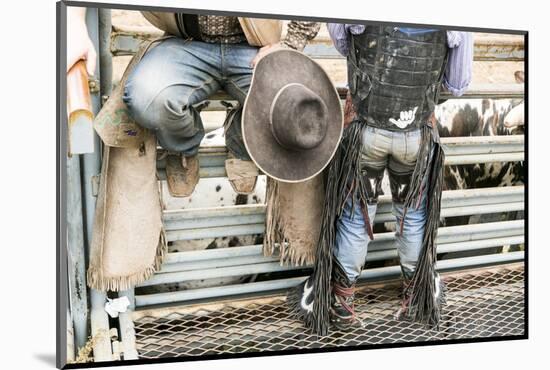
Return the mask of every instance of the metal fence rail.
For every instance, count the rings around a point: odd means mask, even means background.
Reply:
[[[254,274],[298,270],[308,266],[297,267],[281,266],[276,257],[263,257],[261,245],[171,253],[167,254],[164,264],[159,272],[139,286],[143,287],[203,279],[242,276]],[[164,223],[168,241],[201,239],[237,235],[260,234],[265,231],[265,205],[242,205],[239,206],[164,211]],[[514,220],[479,224],[443,227],[438,230],[438,254],[487,249],[507,245],[518,245],[524,242],[524,220]],[[444,191],[442,197],[442,217],[519,211],[524,209],[524,186]],[[188,300],[212,298],[230,295],[289,288],[304,280],[299,278],[291,278],[255,283],[251,283],[136,296],[136,306],[182,302]],[[394,232],[376,233],[366,262],[393,259],[397,257],[394,242]],[[463,266],[514,261],[524,257],[520,252],[485,256],[477,258],[456,259],[452,262],[440,261],[445,266]],[[395,221],[391,212],[391,196],[382,196],[374,223]],[[394,276],[400,273],[398,265],[380,270],[365,269],[363,277],[377,278]],[[511,142],[519,141],[518,137]]]
[[[202,269],[270,262],[278,260],[277,256],[269,257],[262,255],[262,245],[252,245],[227,248],[168,253],[159,273],[179,271],[204,270]],[[454,246],[475,242],[492,242],[499,240],[513,238],[523,238],[524,227],[523,220],[493,222],[478,224],[441,227],[438,231],[437,243]],[[374,239],[369,246],[370,253],[367,259],[375,259],[376,253],[383,251],[395,251],[394,244],[395,236],[393,232],[376,233]],[[502,243],[496,245],[521,244],[516,242]],[[447,251],[439,249],[439,254]]]
[[[523,99],[524,95],[524,85],[515,83],[509,84],[501,83],[503,84],[492,83],[494,84],[471,84],[468,89],[462,96],[453,96],[449,91],[441,91],[440,96],[440,100],[449,99],[481,99],[485,98],[498,99]],[[233,98],[222,90],[210,96],[212,100],[224,100],[234,102]],[[341,99],[346,97],[348,90],[347,86],[340,84],[335,85]],[[217,106],[217,109],[221,109],[221,106]]]
[[[171,304],[173,305],[196,300],[213,299],[230,296],[237,296],[247,294],[255,294],[287,289],[292,288],[306,280],[307,276],[272,280],[242,284],[227,285],[220,289],[220,287],[203,288],[162,293],[135,296],[136,307],[144,307],[158,305]],[[442,271],[449,270],[464,269],[479,266],[487,266],[499,264],[523,261],[524,257],[524,251],[501,254],[495,254],[438,261],[437,265],[437,269]],[[392,266],[380,268],[370,268],[363,271],[359,279],[367,281],[373,281],[396,278],[400,276],[401,270],[399,266]]]
[[[504,38],[497,36],[491,37],[476,37],[474,45],[474,60],[479,61],[520,61],[524,59],[524,45],[522,37]],[[113,29],[111,40],[111,51],[114,56],[119,56],[132,55],[138,50],[140,43],[162,36],[163,32],[153,27],[122,27],[118,26]],[[329,38],[319,35],[306,46],[304,52],[312,57],[322,59],[341,59],[345,58],[333,47]]]
[[[459,165],[480,163],[524,161],[524,135],[509,135],[511,136],[471,137],[463,137],[441,138],[442,145],[446,154],[445,165]],[[201,178],[222,177],[227,177],[224,165],[228,153],[226,147],[213,147],[204,147],[199,150],[199,160],[200,168],[199,173]],[[157,165],[159,177],[162,181],[166,179],[165,166],[165,160],[163,159],[158,161]]]
[[[252,258],[220,261],[211,260],[207,263],[203,264],[203,268],[188,265],[172,266],[172,272],[164,270],[142,283],[138,285],[139,287],[206,279],[225,277],[242,276],[265,273],[288,271],[302,269],[307,266],[289,266],[281,265],[277,259],[267,257],[259,256],[256,260]],[[512,236],[497,238],[466,241],[450,243],[438,242],[437,254],[477,250],[506,245],[512,245],[524,243],[524,237],[521,233]],[[396,249],[392,246],[386,246],[385,248],[381,248],[377,251],[371,251],[368,255],[366,261],[368,262],[394,259],[398,257]]]
[[[168,253],[159,273],[174,271],[182,271],[206,268],[227,266],[250,263],[274,261],[275,257],[263,257],[261,244],[228,248]],[[524,231],[524,220],[493,222],[478,224],[441,227],[438,231],[437,243],[452,243],[476,241],[487,239],[494,239],[517,236],[522,236]],[[395,236],[391,231],[386,233],[377,233],[369,248],[371,252],[391,249]]]
[[[161,304],[175,305],[195,300],[216,301],[221,297],[260,294],[288,289],[303,281],[306,276],[290,277],[225,286],[152,294],[134,294],[133,289],[119,294],[128,296],[132,304],[128,312],[121,314],[118,322],[121,343],[100,335],[94,346],[94,361],[112,360],[121,350],[126,360],[139,357],[145,358],[239,352],[293,348],[310,348],[308,336],[289,316],[281,304],[266,308],[269,324],[257,333],[252,323],[262,323],[266,318],[250,307],[242,307],[248,319],[232,327],[231,315],[242,315],[227,306],[217,305],[217,310],[205,313],[204,324],[193,327],[197,312],[179,321],[166,324],[161,308],[133,312],[134,307],[143,308]],[[453,277],[449,277],[452,296],[449,313],[449,331],[439,334],[389,319],[388,306],[384,310],[377,307],[395,299],[395,292],[384,288],[373,296],[382,297],[359,313],[374,320],[366,333],[355,333],[357,342],[341,335],[312,346],[352,345],[358,343],[378,343],[497,335],[522,333],[522,270],[516,268],[490,274],[480,273],[458,281],[453,287]],[[169,253],[162,268],[145,286],[212,277],[241,275],[291,270],[286,266],[280,266],[276,258],[263,257],[260,244],[224,249]],[[237,207],[168,211],[163,215],[169,241],[264,233],[265,206],[237,206]],[[133,55],[140,42],[160,35],[150,29],[111,28],[110,10],[92,10],[87,12],[90,35],[99,52],[100,82],[101,91],[93,94],[95,112],[100,108],[100,98],[110,95],[112,79],[111,56]],[[440,228],[438,236],[439,254],[475,250],[524,243],[524,220],[515,220]],[[442,138],[448,165],[453,165],[524,160],[524,136],[482,138]],[[524,208],[524,188],[518,187],[463,190],[444,193],[442,217],[520,211]],[[98,147],[95,154],[80,157],[83,218],[72,217],[74,222],[84,222],[80,228],[85,242],[89,242],[95,205],[93,190],[99,172],[100,152]],[[524,59],[523,38],[478,37],[475,41],[474,54],[477,61],[520,61]],[[520,252],[501,253],[437,261],[437,270],[444,271],[522,261],[525,254]],[[491,84],[474,86],[461,98],[523,98],[523,84]],[[224,148],[210,147],[200,149],[200,177],[226,177],[224,163],[228,151]],[[90,290],[90,317],[92,335],[111,330],[104,308],[106,294]],[[367,261],[382,261],[396,257],[393,232],[376,234]],[[306,47],[305,53],[316,59],[341,59],[326,37],[319,37]],[[398,266],[365,269],[361,275],[362,281],[373,281],[397,277],[401,273]],[[389,197],[382,197],[376,222],[392,222]],[[85,316],[78,312],[73,318],[80,343],[84,337]],[[217,93],[207,110],[225,110],[218,100],[231,100],[225,93]],[[278,324],[294,331],[293,337],[287,341],[278,334]],[[73,234],[77,248],[76,255],[84,250],[79,235]],[[156,313],[160,321],[146,319],[143,312]],[[165,177],[164,162],[158,161],[160,179]],[[88,302],[75,300],[72,304],[75,308],[85,306]],[[347,94],[346,86],[337,86],[340,97]],[[475,320],[483,329],[471,328],[470,320]],[[73,266],[74,277],[82,273]],[[171,330],[179,330],[181,334],[171,336]],[[78,187],[74,179],[68,179],[72,186]],[[444,92],[441,98],[455,98]],[[489,321],[491,314],[499,320]],[[389,327],[398,334],[388,333]]]
[[[265,205],[242,205],[240,206],[164,211],[164,222],[168,241],[181,240],[189,240],[227,236],[257,234],[264,232]],[[517,211],[523,209],[524,186],[519,186],[509,187],[444,191],[442,197],[442,217],[448,217],[489,213]],[[380,197],[378,210],[374,222],[377,223],[394,221],[394,217],[391,213],[391,196],[385,195]]]

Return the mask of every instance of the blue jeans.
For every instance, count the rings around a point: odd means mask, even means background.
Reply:
[[[250,86],[253,70],[250,63],[257,53],[258,48],[245,43],[235,44],[208,43],[178,38],[170,38],[162,42],[147,52],[128,77],[123,98],[133,118],[142,126],[155,132],[161,146],[168,150],[180,152],[187,156],[196,154],[204,134],[204,127],[199,113],[193,106],[202,102],[218,90],[223,89],[242,105]],[[226,145],[231,152],[241,159],[249,159],[242,138],[240,123],[241,114],[238,112],[226,133]]]
[[[404,209],[403,201],[408,189],[408,184],[416,163],[421,139],[420,129],[407,132],[396,132],[367,126],[364,130],[361,164],[367,174],[373,192],[369,196],[369,201],[367,205],[368,215],[372,225],[376,213],[378,196],[382,194],[381,185],[382,178],[386,169],[389,173],[393,201],[392,212],[396,219],[396,241],[398,253],[403,274],[408,278],[412,277],[421,250],[427,216],[426,211],[426,192],[424,192],[418,207],[412,207],[407,210],[403,225],[403,233],[399,231]],[[359,201],[355,201],[355,206],[352,211],[352,201],[351,196],[346,203],[342,215],[337,222],[336,239],[334,254],[344,269],[349,280],[353,283],[360,274],[366,258],[370,240],[365,227],[365,222]]]

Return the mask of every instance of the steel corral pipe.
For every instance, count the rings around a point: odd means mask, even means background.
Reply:
[[[214,207],[167,210],[163,211],[163,218],[165,222],[173,222],[183,220],[193,220],[199,218],[216,218],[254,215],[265,214],[266,206],[262,204],[247,204],[245,205],[237,205],[229,207]],[[515,199],[520,199],[524,193],[524,185],[518,185],[516,186],[498,187],[474,189],[448,190],[442,192],[442,202],[448,204],[452,201],[459,201],[465,198],[476,198],[476,202],[494,198],[496,203],[507,201],[511,196]],[[384,195],[379,197],[379,206],[386,204],[391,205],[391,196]],[[463,205],[460,202],[455,205]]]
[[[93,348],[94,356],[94,361],[111,361],[113,356],[109,334],[109,323],[107,315],[104,309],[104,305],[106,301],[106,297],[105,293],[90,288],[91,314],[90,312],[92,336],[96,338]],[[87,244],[89,250],[90,246],[92,232],[96,198],[93,194],[93,189],[92,184],[94,176],[98,176],[100,172],[100,141],[96,136],[94,153],[82,155],[83,159],[83,180],[85,215],[86,237]],[[99,40],[98,19],[98,8],[87,8],[86,21],[90,38],[94,44],[97,51],[98,49]],[[101,104],[99,93],[96,92],[92,94],[92,103],[94,114],[98,114]],[[96,76],[100,76],[100,71],[96,69]],[[96,65],[100,67],[100,61],[98,60]]]
[[[448,147],[456,146],[459,147],[465,147],[473,145],[487,145],[514,144],[524,144],[525,140],[525,135],[501,135],[499,136],[464,136],[442,137],[441,140],[442,145]]]
[[[265,223],[257,223],[259,224],[242,225],[230,226],[214,227],[202,229],[176,230],[166,232],[166,241],[185,240],[192,240],[206,238],[210,238],[230,236],[262,234],[265,230]]]
[[[110,48],[112,23],[111,20],[111,9],[100,8],[98,11],[98,19],[99,35],[98,46],[100,74],[100,88],[101,96],[107,96],[111,94],[112,86],[112,74],[113,70],[112,63],[112,56]]]
[[[245,206],[223,207],[204,208],[181,210],[165,211],[163,215],[165,230],[170,231],[228,226],[263,223],[265,219],[265,205],[249,205]],[[524,186],[519,186],[508,187],[444,191],[442,195],[442,208],[479,206],[489,204],[517,203],[524,201]],[[391,211],[392,205],[390,196],[382,196],[379,201],[376,223],[388,219],[392,220]]]
[[[506,152],[492,153],[489,149],[485,153],[477,154],[445,155],[445,165],[461,165],[482,163],[505,162],[520,162],[524,161],[524,152]],[[199,173],[200,178],[213,178],[228,177],[224,166],[204,167],[200,166]],[[166,172],[164,168],[158,168],[157,172],[158,174],[159,180],[166,180]],[[458,150],[454,150],[455,154]]]
[[[182,252],[168,253],[164,260],[164,264],[171,264],[183,262],[193,262],[214,259],[228,259],[237,257],[252,256],[261,254],[262,249],[262,245],[253,245],[247,246],[226,248],[203,250],[198,250]]]
[[[121,339],[122,349],[124,360],[129,360],[138,359],[138,353],[136,347],[136,337],[135,330],[132,318],[132,313],[135,309],[135,305],[134,289],[119,292],[119,297],[126,296],[131,303],[126,312],[120,313],[119,315],[120,335]]]
[[[279,262],[269,262],[252,265],[236,266],[215,268],[206,270],[195,270],[158,274],[153,275],[151,278],[136,286],[143,287],[161,284],[181,282],[185,281],[207,279],[225,277],[248,275],[260,273],[276,272],[281,271],[288,271],[307,267],[305,266],[281,266]]]
[[[524,44],[521,37],[515,40],[505,39],[497,37],[487,37],[483,36],[474,38],[474,60],[479,61],[522,61],[524,58]],[[163,36],[161,31],[153,27],[144,27],[124,26],[122,27],[116,27],[112,43],[112,47],[114,55],[133,55],[138,49],[140,42],[156,37]],[[334,47],[329,39],[315,38],[304,48],[304,53],[315,59],[346,59]]]
[[[85,253],[82,205],[82,197],[80,175],[80,160],[79,155],[74,155],[67,159],[67,252],[68,270],[70,293],[70,306],[72,313],[72,317],[74,324],[74,329],[76,348],[79,349],[85,345],[88,335],[88,307],[86,281]]]
[[[515,152],[513,153],[490,153],[486,154],[464,155],[451,155],[445,157],[445,165],[456,165],[473,164],[482,163],[505,162],[515,162],[524,161],[524,152]]]
[[[252,265],[279,261],[279,256],[264,256],[259,249],[258,255],[230,258],[208,259],[191,262],[174,263],[164,264],[156,274],[176,272],[199,270],[203,271],[208,269],[233,266],[237,266]],[[492,238],[476,240],[447,243],[440,243],[438,246],[438,254],[495,247],[506,245],[511,245],[524,243],[524,235],[512,235],[512,236],[500,238]],[[374,250],[370,248],[369,254],[367,256],[367,261],[372,261],[388,259],[397,257],[397,252],[394,243],[384,243],[382,248],[378,248]]]
[[[73,322],[70,311],[67,306],[66,314],[67,316],[66,326],[67,324],[66,331],[66,362],[68,363],[74,361],[76,352],[75,341],[75,336]]]
[[[163,211],[163,218],[164,222],[169,222],[181,220],[192,220],[198,218],[223,217],[233,217],[239,215],[248,216],[252,215],[265,214],[266,205],[258,204],[249,204],[245,205],[237,205],[229,207],[217,207],[199,208],[179,210],[167,210]]]
[[[524,220],[514,220],[478,224],[453,226],[449,227],[442,227],[438,229],[437,243],[448,243],[493,238],[522,235],[524,231]],[[258,256],[262,255],[262,245],[253,245],[236,247],[168,253],[165,258],[164,265],[202,262],[213,260],[244,258]],[[386,232],[374,234],[375,238],[369,246],[369,251],[375,251],[394,248],[395,232]]]
[[[166,232],[166,237],[168,241],[185,240],[192,240],[206,238],[212,238],[228,236],[249,235],[261,234],[265,232],[265,223],[258,223],[256,224],[225,226],[221,226],[204,228],[177,230],[171,230]],[[518,211],[524,209],[524,202],[511,202],[511,203],[479,205],[477,206],[473,205],[461,207],[443,208],[441,211],[441,217],[451,217],[471,215],[496,213]],[[377,213],[374,223],[391,222],[395,222],[395,216],[390,212]]]
[[[136,294],[136,306],[140,307],[159,304],[164,304],[182,302],[198,299],[213,298],[234,295],[270,291],[291,288],[299,284],[304,281],[307,277],[299,277],[297,278],[285,279],[235,285],[231,285],[220,287],[205,288],[165,293],[161,293],[141,296]]]
[[[256,259],[252,258],[256,263],[245,264],[241,259],[236,259],[232,261],[228,259],[217,265],[215,261],[205,261],[203,268],[199,269],[197,266],[183,265],[184,270],[173,268],[173,272],[166,271],[155,275],[137,286],[149,286],[161,284],[175,283],[194,280],[239,276],[254,274],[287,271],[310,267],[312,265],[302,266],[281,265],[276,258],[259,256]],[[521,244],[525,241],[523,235],[511,236],[513,237],[485,239],[466,242],[450,243],[445,243],[438,245],[437,254],[481,249],[507,245]],[[394,248],[377,251],[372,251],[367,254],[366,262],[397,258],[397,250]]]
[[[183,291],[136,296],[136,306],[140,307],[160,304],[177,303],[192,300],[220,297],[251,293],[257,293],[291,288],[303,282],[307,277],[297,277],[297,278],[273,280],[271,281],[207,288],[188,290]],[[513,252],[504,254],[470,257],[440,261],[437,262],[436,268],[441,271],[492,264],[499,264],[524,260],[524,252]],[[392,266],[380,268],[364,270],[360,276],[360,280],[376,280],[397,277],[401,275],[401,270],[399,266]]]
[[[524,236],[521,235],[502,238],[498,238],[475,240],[466,242],[444,243],[438,245],[437,252],[438,254],[459,252],[466,251],[483,249],[502,246],[505,245],[512,245],[524,243]],[[367,262],[391,259],[399,257],[396,248],[369,252],[366,259]]]

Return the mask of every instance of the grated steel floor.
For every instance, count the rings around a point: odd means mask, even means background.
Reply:
[[[244,306],[218,305],[211,310],[200,308],[191,313],[172,312],[163,317],[144,316],[135,319],[136,345],[140,358],[155,358],[270,351],[311,348],[351,346],[366,344],[417,342],[436,340],[524,335],[524,273],[523,264],[487,270],[478,270],[443,276],[448,288],[447,301],[443,314],[443,320],[439,331],[429,330],[418,324],[406,321],[397,321],[392,318],[399,304],[398,298],[399,290],[397,283],[373,286],[366,285],[359,287],[356,297],[356,307],[357,315],[365,325],[348,332],[332,330],[330,336],[320,337],[306,333],[301,323],[293,319],[283,297],[274,298],[267,303],[256,304],[252,301]]]

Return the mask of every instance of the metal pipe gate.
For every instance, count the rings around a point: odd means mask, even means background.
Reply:
[[[304,280],[310,266],[298,267],[281,266],[276,258],[263,257],[260,244],[230,248],[168,253],[161,270],[138,287],[143,287],[201,279],[271,273],[283,273],[283,277],[264,281],[160,293],[135,295],[134,290],[119,292],[119,296],[127,296],[132,304],[128,312],[120,314],[117,324],[120,331],[111,343],[112,330],[104,308],[106,294],[90,289],[90,320],[91,334],[99,339],[94,344],[94,361],[114,360],[122,355],[125,360],[138,358],[134,320],[140,310],[155,311],[155,305],[180,305],[195,301],[214,302],[224,297],[234,297],[249,294],[265,294],[293,287]],[[72,157],[67,163],[69,203],[69,268],[71,284],[71,310],[77,347],[82,347],[88,335],[87,294],[77,294],[86,290],[84,268],[85,245],[89,245],[95,207],[95,191],[100,171],[100,140],[96,140],[96,151],[92,154]],[[163,217],[168,241],[189,240],[227,236],[260,234],[264,233],[265,205],[243,205],[237,206],[164,211]],[[111,25],[110,10],[89,8],[87,14],[88,29],[99,56],[98,88],[92,92],[94,113],[98,112],[102,102],[110,93],[112,85],[112,56],[133,55],[141,42],[157,36],[158,32],[118,28]],[[476,250],[485,250],[504,245],[524,244],[524,219],[440,228],[438,236],[439,254]],[[514,186],[503,188],[471,189],[444,192],[442,202],[442,217],[521,211],[524,209],[524,186]],[[524,136],[442,138],[446,155],[446,165],[453,165],[524,160]],[[483,38],[475,42],[475,59],[490,61],[522,61],[524,56],[523,41],[517,40],[504,42],[497,38]],[[438,261],[437,268],[444,271],[523,261],[524,253],[521,251],[451,259]],[[225,177],[224,161],[227,155],[226,147],[207,147],[199,150],[200,178]],[[523,85],[486,85],[474,87],[463,98],[523,98]],[[380,261],[394,259],[397,253],[393,245],[394,233],[377,233],[366,261]],[[316,40],[304,50],[313,58],[341,58],[335,49],[324,40]],[[367,281],[390,279],[401,274],[398,266],[365,269],[360,278]],[[389,197],[382,197],[375,223],[393,221]],[[164,161],[158,161],[158,171],[161,181],[165,178]],[[301,273],[298,277],[284,277],[284,273],[293,271]],[[217,94],[212,99],[227,99],[226,94]],[[211,104],[210,109],[222,109],[220,104]],[[345,87],[339,87],[340,95],[345,96]]]

